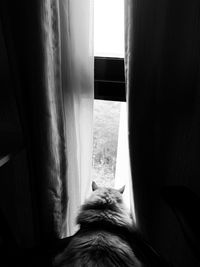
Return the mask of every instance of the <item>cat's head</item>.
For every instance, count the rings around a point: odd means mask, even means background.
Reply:
[[[98,186],[93,180],[92,185],[92,191],[93,191],[90,197],[87,201],[87,203],[100,208],[108,208],[115,207],[123,203],[123,199],[122,195],[125,189],[125,186],[119,189],[117,189],[106,187],[102,187]]]
[[[104,187],[99,187],[96,183],[94,180],[92,183],[92,191],[94,191],[104,189],[112,189],[110,190],[114,192],[117,191],[121,194],[123,194],[123,193],[125,189],[125,185],[119,189],[116,189]]]

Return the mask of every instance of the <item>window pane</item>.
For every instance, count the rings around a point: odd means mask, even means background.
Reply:
[[[117,57],[124,57],[124,0],[94,0],[94,56]]]
[[[130,205],[132,196],[132,187],[130,179],[130,168],[129,161],[128,142],[127,119],[127,107],[125,102],[106,101],[100,100],[94,100],[94,123],[93,146],[93,156],[92,179],[100,186],[120,188],[124,185],[126,186],[123,195],[126,204],[129,209],[131,209]]]
[[[116,163],[117,152],[118,136],[119,127],[120,107],[120,102],[107,101],[99,100],[94,100],[94,123],[93,146],[93,162],[92,179],[96,181],[98,185],[103,186],[114,187],[114,183]]]

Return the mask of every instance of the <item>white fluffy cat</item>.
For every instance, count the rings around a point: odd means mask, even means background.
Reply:
[[[98,187],[94,181],[92,184],[93,193],[81,208],[77,218],[77,222],[80,226],[80,230],[74,235],[66,249],[59,255],[55,259],[54,266],[65,267],[69,266],[80,267],[112,267],[120,266],[118,267],[127,266],[138,267],[143,266],[137,258],[128,240],[129,230],[132,231],[134,224],[129,212],[124,205],[122,197],[125,186],[118,190],[110,188]]]

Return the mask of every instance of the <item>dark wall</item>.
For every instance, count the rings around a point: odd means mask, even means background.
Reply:
[[[9,67],[9,62],[6,51],[6,46],[4,41],[1,22],[0,25],[0,164],[0,240],[0,246],[8,239],[11,240],[11,239],[19,245],[25,247],[30,246],[34,243],[32,212],[32,206],[30,188],[26,150],[23,140],[22,131],[19,118],[17,106],[13,89],[13,82],[11,73]],[[3,164],[5,157],[9,159],[7,163]]]

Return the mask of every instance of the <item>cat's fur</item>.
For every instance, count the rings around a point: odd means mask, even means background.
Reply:
[[[54,266],[65,267],[63,266],[84,267],[107,267],[120,266],[118,267],[127,266],[138,267],[142,266],[140,262],[136,257],[129,243],[126,239],[126,236],[122,234],[123,229],[128,229],[133,227],[133,221],[128,211],[125,207],[123,202],[122,195],[124,187],[119,190],[108,188],[99,187],[93,182],[92,186],[93,192],[91,196],[81,208],[77,218],[77,222],[80,226],[80,230],[73,237],[66,249],[59,255],[55,259]]]

